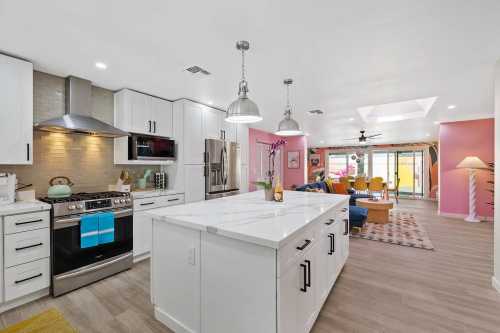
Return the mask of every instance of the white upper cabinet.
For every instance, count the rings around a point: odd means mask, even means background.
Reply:
[[[151,118],[153,122],[153,134],[166,137],[173,137],[173,111],[172,102],[168,101],[158,98],[152,97],[152,114]]]
[[[125,131],[142,134],[163,136],[168,137],[172,137],[173,133],[173,119],[172,102],[127,89],[123,89],[115,94],[115,126]]]
[[[203,111],[203,116],[204,138],[207,139],[221,139],[222,121],[222,117],[223,113],[219,110],[203,106],[202,105]]]
[[[151,96],[132,91],[130,91],[130,100],[131,104],[130,109],[130,116],[131,120],[130,125],[131,125],[129,131],[131,132],[143,134],[152,134],[152,100]]]
[[[0,146],[0,164],[32,164],[33,128],[33,65],[28,62],[0,54],[0,139],[2,143]]]
[[[205,138],[203,131],[203,114],[204,110],[202,105],[186,101],[187,102],[179,102],[183,103],[184,123],[184,138],[183,142],[184,150],[184,164],[204,164],[204,159],[203,157],[205,148],[204,143]]]

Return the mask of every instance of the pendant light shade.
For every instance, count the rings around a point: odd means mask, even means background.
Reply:
[[[280,121],[278,126],[278,130],[274,133],[277,135],[284,136],[295,136],[304,135],[300,127],[298,122],[291,118],[291,109],[289,95],[289,86],[293,83],[293,79],[285,79],[284,82],[287,88],[287,103],[284,114],[284,119]]]
[[[252,123],[260,121],[263,119],[260,115],[259,110],[256,104],[248,98],[247,94],[248,92],[248,85],[245,76],[245,63],[244,52],[249,49],[249,41],[238,41],[235,47],[242,52],[242,77],[239,85],[238,98],[230,104],[227,110],[225,121],[233,123]]]

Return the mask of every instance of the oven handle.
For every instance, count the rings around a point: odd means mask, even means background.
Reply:
[[[54,230],[66,228],[77,225],[79,224],[81,217],[77,216],[78,217],[74,217],[65,219],[59,219],[54,221],[54,226],[53,228]],[[120,218],[133,215],[133,209],[124,209],[117,211],[113,212],[115,216],[115,218]]]
[[[132,252],[127,254],[119,256],[119,257],[103,263],[97,263],[89,267],[81,268],[69,273],[64,274],[54,277],[56,280],[60,280],[73,277],[82,275],[90,273],[94,271],[99,270],[111,265],[129,258],[133,256]]]

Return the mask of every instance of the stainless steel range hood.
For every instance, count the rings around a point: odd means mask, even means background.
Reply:
[[[126,136],[130,133],[121,130],[96,119],[91,116],[91,81],[71,76],[66,79],[66,108],[65,115],[34,124],[34,129],[52,132],[73,133],[84,134],[107,137],[119,137]]]

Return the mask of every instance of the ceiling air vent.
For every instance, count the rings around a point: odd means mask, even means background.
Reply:
[[[309,113],[307,114],[315,116],[322,115],[324,112],[322,110],[316,109],[315,110],[311,110],[307,112]]]
[[[188,68],[186,68],[186,72],[187,71],[193,74],[200,73],[201,73],[205,75],[210,75],[211,73],[204,69],[200,67],[195,65]]]

